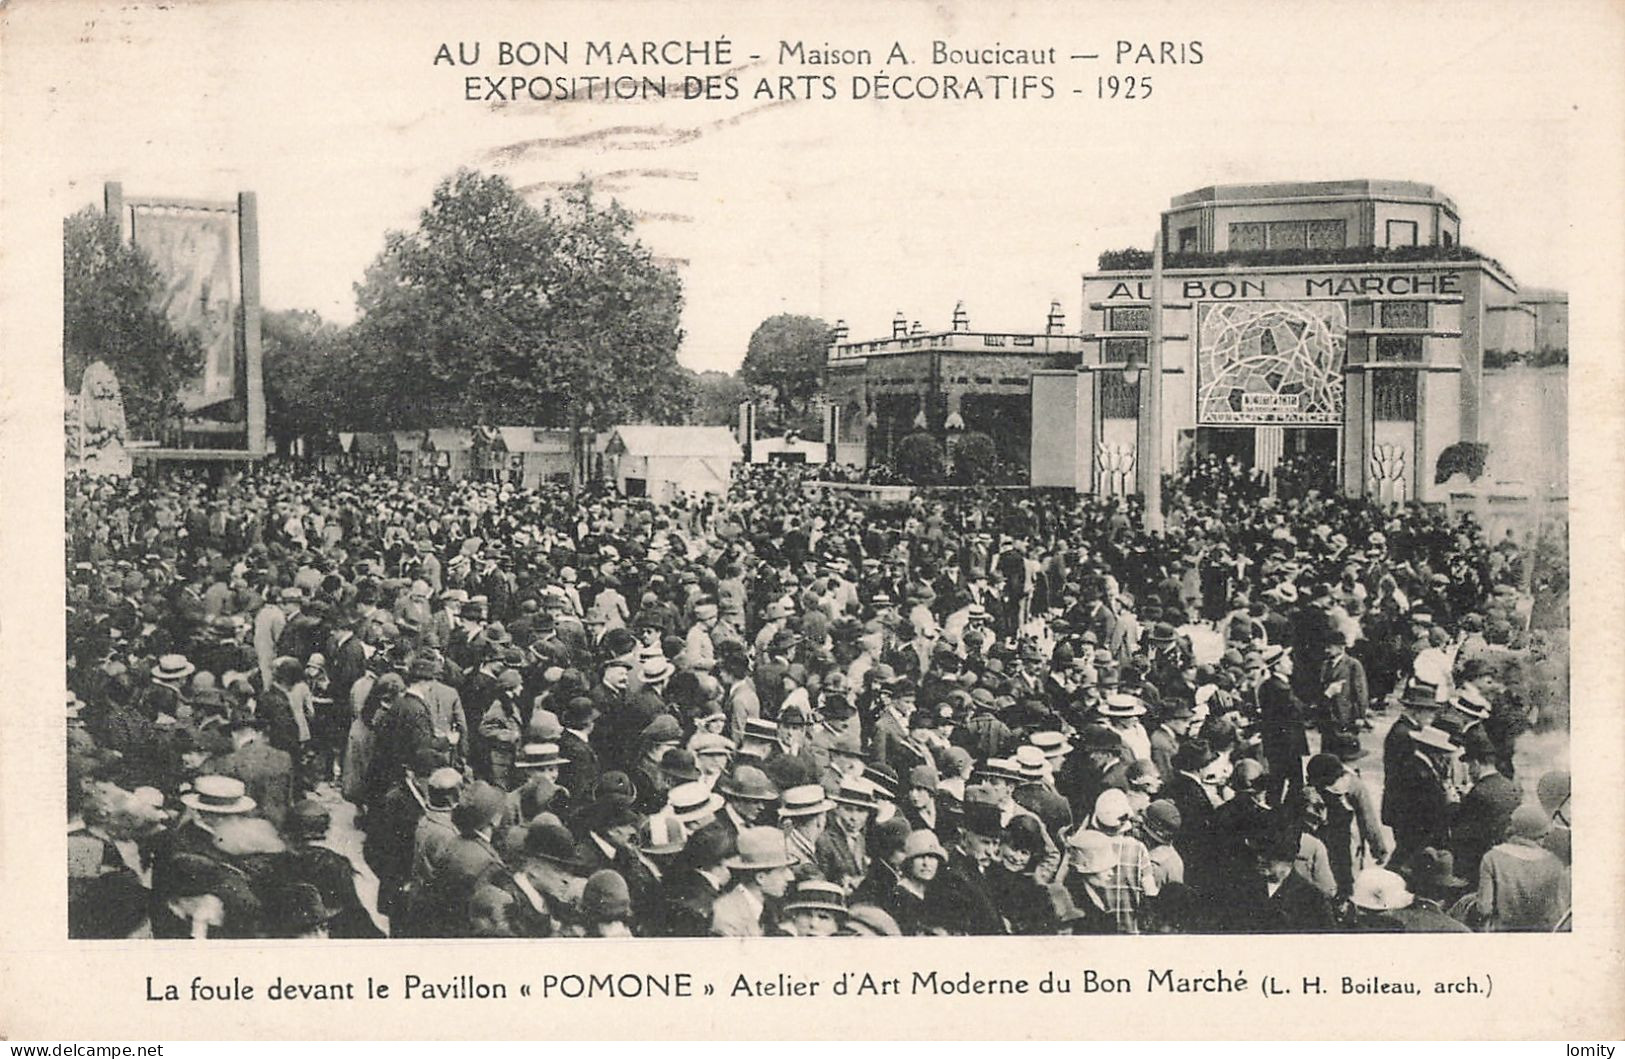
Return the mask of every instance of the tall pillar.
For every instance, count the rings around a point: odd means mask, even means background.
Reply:
[[[240,271],[242,293],[246,379],[247,450],[261,456],[266,452],[266,413],[262,371],[261,320],[258,225],[257,220],[257,198],[254,192],[241,192],[238,198]]]

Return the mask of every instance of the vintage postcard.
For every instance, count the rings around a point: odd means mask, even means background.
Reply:
[[[0,9],[4,704],[0,1035],[13,1039],[580,1037],[1620,1038],[1621,976],[1620,406],[1625,12],[1612,3],[818,4],[17,1]]]

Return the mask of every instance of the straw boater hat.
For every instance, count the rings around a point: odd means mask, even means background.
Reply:
[[[844,916],[847,910],[844,891],[840,886],[820,879],[808,879],[798,884],[783,907],[784,912],[791,913],[800,910],[824,910]]]
[[[860,776],[843,782],[838,791],[830,797],[833,802],[865,809],[872,811],[878,808],[873,785]]]
[[[236,778],[210,774],[197,777],[192,783],[192,790],[181,795],[182,803],[197,811],[221,815],[249,813],[256,808],[256,801],[247,795],[244,783]]]
[[[1440,700],[1438,687],[1433,684],[1413,679],[1407,683],[1402,694],[1401,705],[1420,708],[1439,709],[1443,705]]]
[[[1028,744],[1017,748],[1014,761],[1024,781],[1033,782],[1042,781],[1048,772],[1049,762],[1041,748]]]
[[[1415,899],[1404,879],[1396,873],[1382,868],[1368,868],[1355,878],[1351,898],[1352,903],[1358,908],[1375,912],[1391,912],[1409,907]]]
[[[567,759],[561,755],[558,744],[549,742],[525,743],[514,761],[514,767],[520,769],[535,769],[554,766],[561,766],[567,763]]]
[[[1040,731],[1032,733],[1029,737],[1029,742],[1036,747],[1048,758],[1058,758],[1070,753],[1074,748],[1067,736],[1063,733],[1055,731]]]
[[[834,803],[826,798],[823,787],[818,784],[807,784],[788,788],[782,793],[778,813],[780,819],[797,818],[822,814],[833,808]]]
[[[668,792],[667,801],[669,814],[678,821],[686,823],[714,814],[724,806],[724,799],[699,782],[687,782],[674,787]]]
[[[1128,718],[1142,716],[1148,712],[1145,702],[1138,696],[1125,693],[1112,693],[1107,695],[1103,703],[1097,708],[1100,716],[1115,718]]]
[[[181,680],[191,675],[196,671],[196,667],[183,654],[168,654],[161,657],[156,665],[151,669],[151,675],[155,680],[166,681],[174,681]]]
[[[1451,740],[1448,734],[1444,730],[1433,725],[1429,725],[1411,732],[1409,737],[1424,748],[1449,753],[1459,752],[1461,748]]]
[[[639,842],[639,850],[647,856],[668,856],[681,852],[686,846],[686,834],[680,823],[664,813],[657,813],[645,819],[640,827]]]

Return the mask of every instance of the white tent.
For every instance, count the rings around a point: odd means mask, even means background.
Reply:
[[[742,450],[727,427],[625,425],[614,428],[605,446],[605,472],[619,491],[628,496],[646,496],[663,503],[679,494],[724,493],[730,484],[732,466],[742,460]]]

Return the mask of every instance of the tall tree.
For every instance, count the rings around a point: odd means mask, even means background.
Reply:
[[[87,207],[64,220],[64,384],[77,391],[84,369],[97,360],[105,361],[117,374],[132,437],[157,438],[181,411],[177,396],[185,382],[202,370],[202,349],[196,335],[177,331],[159,307],[161,278],[143,250],[121,239],[117,221],[94,207]]]
[[[344,382],[350,365],[343,354],[343,330],[309,310],[266,311],[262,315],[263,366],[268,432],[285,451],[292,439],[320,437],[338,429],[348,417],[345,411],[351,388]]]
[[[737,422],[739,405],[753,396],[752,390],[735,374],[713,371],[707,371],[696,374],[697,397],[693,420],[697,425],[734,426]]]
[[[616,421],[647,419],[681,423],[692,409],[693,387],[676,360],[682,302],[680,280],[635,239],[632,215],[616,202],[601,203],[584,180],[536,209],[503,178],[463,170],[438,186],[415,231],[389,233],[384,250],[356,289],[360,314],[351,334],[352,378],[369,393],[356,411],[372,426],[412,427],[457,422],[519,422],[541,426],[597,426]]]
[[[748,385],[764,387],[772,392],[782,428],[807,431],[817,427],[811,416],[811,399],[818,393],[823,375],[830,328],[823,320],[803,315],[779,314],[764,320],[751,335],[739,375]]]

